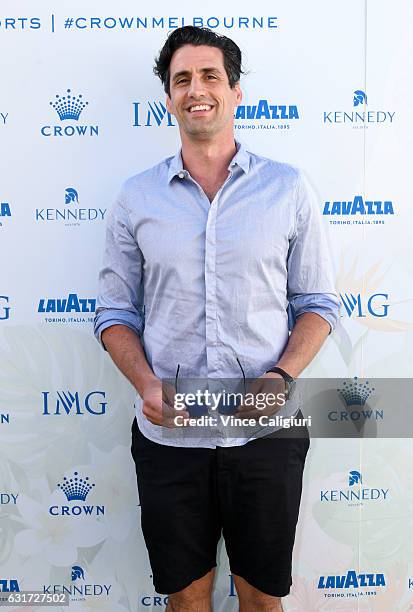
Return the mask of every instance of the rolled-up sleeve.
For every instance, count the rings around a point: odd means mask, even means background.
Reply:
[[[108,327],[119,324],[127,326],[141,337],[144,325],[143,312],[143,256],[134,236],[127,207],[127,200],[124,187],[108,216],[103,264],[99,277],[99,286],[96,311],[94,322],[94,335],[106,351],[101,339],[102,332]]]
[[[287,264],[288,270],[287,296],[288,302],[288,315],[289,329],[292,330],[297,318],[305,312],[315,312],[327,321],[330,325],[330,333],[335,327],[339,319],[339,308],[340,304],[334,286],[334,277],[331,258],[319,211],[315,194],[307,179],[299,171],[296,187],[296,202],[295,231],[290,240]]]

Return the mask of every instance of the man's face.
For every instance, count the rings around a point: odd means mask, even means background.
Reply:
[[[242,94],[238,83],[231,89],[224,65],[224,57],[222,51],[216,47],[185,45],[177,50],[173,55],[170,66],[170,96],[167,96],[166,103],[168,111],[176,117],[181,131],[193,139],[208,139],[228,128],[232,131],[234,110],[242,99]]]

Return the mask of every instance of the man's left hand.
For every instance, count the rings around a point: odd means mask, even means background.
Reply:
[[[282,376],[276,373],[270,372],[264,374],[253,381],[246,390],[246,396],[254,395],[254,403],[249,399],[248,403],[238,407],[236,415],[243,418],[253,418],[258,419],[261,415],[271,416],[280,410],[285,404],[285,382]]]

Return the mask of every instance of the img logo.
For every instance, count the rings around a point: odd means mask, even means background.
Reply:
[[[86,413],[94,415],[102,415],[106,413],[107,402],[101,400],[105,398],[105,392],[101,391],[93,391],[87,394],[82,402],[77,391],[73,393],[69,391],[58,391],[52,402],[49,398],[50,392],[43,390],[43,415],[59,415],[63,414],[67,416],[70,412],[76,415],[82,415]]]
[[[323,595],[326,597],[349,597],[372,596],[377,595],[376,587],[386,587],[385,577],[383,573],[359,573],[354,570],[348,570],[346,575],[323,575],[319,577],[317,588],[329,591]],[[332,592],[330,590],[338,590],[338,593]],[[364,591],[360,589],[370,589]]]
[[[344,307],[344,313],[342,308],[340,317],[344,317],[346,313],[348,318],[365,318],[366,316],[370,316],[378,318],[383,318],[388,316],[389,305],[388,300],[390,295],[386,293],[376,293],[366,296],[359,293],[358,294],[346,293],[340,293],[341,306]]]
[[[78,207],[79,199],[78,191],[73,187],[66,187],[64,194],[64,198],[65,208],[35,208],[35,220],[38,222],[61,222],[66,226],[79,226],[86,222],[103,221],[106,213],[106,209]]]
[[[12,216],[11,213],[10,204],[7,202],[0,202],[0,228],[4,226],[3,225],[7,218],[9,218]]]
[[[19,592],[20,592],[19,584],[17,579],[0,579],[0,593]]]
[[[10,297],[4,295],[0,295],[0,321],[9,319],[10,315],[10,310],[11,310],[10,306],[8,306]]]
[[[63,482],[57,485],[58,489],[64,493],[68,502],[78,501],[85,502],[89,494],[96,485],[89,482],[89,477],[82,478],[76,470],[72,478],[63,477]],[[76,504],[72,505],[53,505],[49,507],[49,513],[53,516],[69,516],[90,515],[97,516],[104,515],[106,508],[102,505],[97,505]]]
[[[375,110],[367,109],[367,96],[364,91],[358,89],[353,92],[353,111],[339,110],[323,111],[323,124],[349,124],[356,128],[362,128],[374,125],[387,123],[392,125],[395,115],[395,111]]]
[[[141,102],[133,102],[133,127],[156,127],[165,126],[170,127],[176,125],[173,121],[172,116],[167,110],[165,105],[159,101],[146,101],[141,109]]]
[[[69,595],[70,601],[84,601],[89,597],[108,597],[112,586],[113,585],[90,583],[86,583],[85,573],[84,569],[79,565],[74,565],[71,569],[71,578],[70,583],[66,584],[57,584],[43,585],[43,593],[54,594],[60,593]]]
[[[73,95],[70,89],[67,88],[66,95],[62,96],[56,94],[54,101],[50,101],[50,106],[54,109],[58,119],[62,122],[71,122],[63,125],[46,125],[41,128],[41,135],[48,137],[98,136],[100,128],[96,125],[79,125],[78,122],[84,109],[88,106],[89,102],[83,100],[83,94]]]
[[[96,298],[81,298],[75,293],[70,293],[67,297],[61,298],[41,298],[38,304],[37,313],[58,314],[61,316],[45,316],[44,321],[48,323],[89,323],[93,322],[93,314],[96,308]],[[90,314],[90,316],[73,316],[76,314]]]
[[[291,121],[299,119],[299,113],[296,105],[282,105],[274,104],[265,99],[260,99],[257,103],[250,105],[239,105],[236,109],[234,116],[236,129],[290,129],[292,124]]]
[[[341,502],[350,507],[363,506],[365,501],[371,502],[374,501],[383,502],[388,500],[389,496],[389,488],[367,487],[363,486],[363,481],[362,474],[356,470],[350,470],[348,473],[347,486],[330,489],[321,489],[320,494],[320,502],[325,503],[339,503]]]
[[[351,200],[332,200],[324,202],[323,211],[323,216],[328,217],[329,225],[383,225],[388,218],[394,216],[394,211],[393,202],[389,200],[363,200],[362,195],[357,195]]]

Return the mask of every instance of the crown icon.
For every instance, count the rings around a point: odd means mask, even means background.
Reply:
[[[88,483],[89,477],[83,478],[78,477],[78,472],[74,472],[74,477],[69,479],[65,477],[63,479],[63,483],[57,485],[65,494],[68,501],[77,500],[85,501],[87,496],[91,489],[96,485]]]
[[[56,97],[56,101],[51,101],[50,104],[57,112],[61,120],[72,119],[77,121],[81,113],[85,107],[89,103],[82,100],[82,93],[77,96],[71,95],[71,90],[68,88],[66,96],[60,97],[57,93]]]
[[[369,396],[373,393],[375,389],[369,385],[369,380],[364,383],[359,383],[357,377],[354,377],[353,382],[344,381],[342,389],[337,389],[337,391],[341,396],[344,400],[347,406],[352,406],[356,405],[360,406],[364,406]]]

